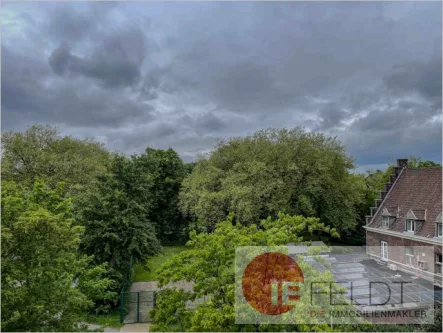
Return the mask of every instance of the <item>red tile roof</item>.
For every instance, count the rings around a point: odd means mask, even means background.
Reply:
[[[426,219],[420,228],[414,235],[431,238],[435,237],[435,222],[438,216],[442,211],[442,167],[439,168],[408,168],[404,169],[391,190],[381,205],[381,207],[373,218],[368,226],[377,228],[380,227],[382,210],[386,207],[390,213],[394,212],[393,207],[399,207],[398,216],[390,226],[388,230],[403,232],[405,228],[406,215],[411,208],[417,219]]]

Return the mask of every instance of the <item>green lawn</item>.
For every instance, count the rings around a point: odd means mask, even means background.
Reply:
[[[157,277],[156,270],[170,258],[175,255],[185,250],[187,246],[163,246],[163,253],[149,259],[148,260],[148,266],[149,270],[147,270],[140,265],[136,265],[135,271],[134,278],[133,282],[139,282],[156,281]]]
[[[117,309],[107,315],[100,315],[84,314],[83,319],[83,321],[89,324],[96,324],[100,325],[104,327],[112,327],[118,329],[122,327],[124,325],[120,323],[120,314],[119,309]]]

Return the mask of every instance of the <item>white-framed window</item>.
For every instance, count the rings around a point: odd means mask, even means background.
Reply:
[[[435,273],[439,275],[442,275],[442,255],[440,254],[435,254]]]
[[[437,223],[436,226],[436,236],[438,237],[442,237],[442,223]]]
[[[382,224],[381,224],[383,228],[389,228],[389,216],[382,216]]]
[[[409,232],[415,232],[415,220],[407,220],[406,223],[406,231]]]
[[[413,248],[411,247],[406,247],[405,250],[405,254],[406,264],[410,266],[413,266],[413,256],[414,258]]]

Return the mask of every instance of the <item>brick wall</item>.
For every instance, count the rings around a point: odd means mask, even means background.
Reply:
[[[420,276],[430,281],[434,281],[435,265],[435,253],[441,253],[441,246],[432,245],[418,241],[387,235],[367,231],[366,238],[366,244],[367,254],[374,259],[380,259],[381,245],[381,241],[384,241],[388,243],[388,264],[395,264],[399,270],[415,275]],[[412,266],[408,265],[406,257],[406,247],[411,247],[413,251]],[[419,269],[418,261],[426,262],[426,270]],[[436,249],[437,246],[440,249]]]

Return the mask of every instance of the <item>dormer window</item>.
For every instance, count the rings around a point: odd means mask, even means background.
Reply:
[[[390,218],[389,216],[382,216],[382,220],[381,224],[382,228],[389,228],[389,224]]]
[[[436,237],[442,237],[442,223],[437,223],[436,226]]]
[[[385,229],[389,229],[391,225],[394,221],[396,217],[397,216],[393,213],[398,211],[398,207],[384,207],[381,214],[381,222],[380,227]]]
[[[436,237],[442,237],[442,213],[440,213],[437,217],[435,221],[435,233]]]
[[[416,229],[415,220],[406,220],[406,231],[409,232],[415,232]]]

